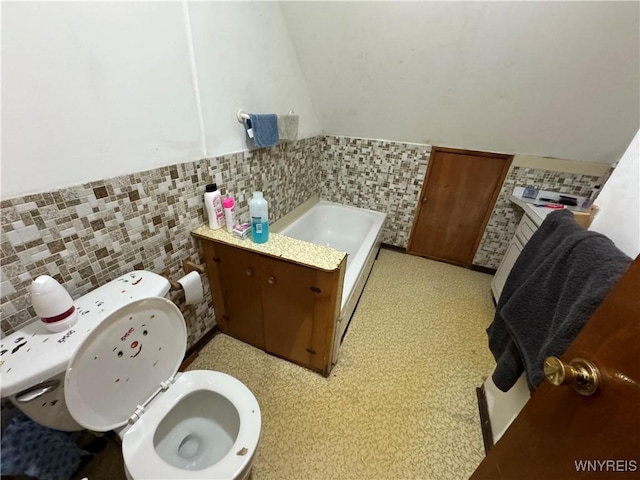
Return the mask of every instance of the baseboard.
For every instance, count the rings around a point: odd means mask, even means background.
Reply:
[[[385,243],[381,243],[381,248],[402,253],[407,253],[405,247],[401,247]]]
[[[186,353],[183,361],[180,366],[179,371],[184,371],[198,356],[200,350],[220,332],[217,325],[216,325],[205,333]]]
[[[495,275],[495,274],[497,270],[493,268],[472,264],[470,268],[471,270],[493,275]]]
[[[487,402],[483,384],[481,387],[476,388],[476,392],[480,419],[480,423],[485,451],[486,455],[493,446],[493,436]]]

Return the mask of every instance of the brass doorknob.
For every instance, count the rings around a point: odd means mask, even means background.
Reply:
[[[592,395],[598,388],[600,377],[600,372],[594,364],[587,360],[580,358],[573,359],[569,364],[565,363],[557,357],[550,356],[545,359],[544,366],[544,373],[547,381],[555,386],[566,385],[570,385],[580,394],[586,396]]]

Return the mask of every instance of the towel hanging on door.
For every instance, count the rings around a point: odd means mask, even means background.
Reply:
[[[543,366],[545,357],[552,355],[561,356],[617,281],[630,265],[631,259],[619,250],[608,237],[596,232],[587,231],[576,223],[570,210],[560,210],[549,214],[541,225],[524,247],[509,275],[498,304],[494,320],[487,330],[490,349],[497,363],[492,379],[497,387],[505,392],[513,386],[524,370],[531,392],[544,380]]]

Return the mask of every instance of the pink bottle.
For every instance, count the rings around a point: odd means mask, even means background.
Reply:
[[[226,223],[227,231],[232,234],[235,224],[235,212],[234,201],[232,197],[228,197],[223,200],[223,205]]]

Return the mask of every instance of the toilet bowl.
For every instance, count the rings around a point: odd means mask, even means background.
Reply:
[[[135,301],[118,309],[92,330],[75,352],[66,371],[64,395],[69,412],[80,425],[92,431],[117,430],[122,439],[122,450],[127,476],[134,479],[243,479],[248,477],[259,441],[261,428],[261,412],[256,399],[249,389],[238,380],[224,373],[204,370],[177,373],[186,348],[186,329],[180,309],[166,298],[153,297]]]
[[[207,371],[192,371],[179,376],[172,388],[159,399],[123,436],[122,450],[128,478],[175,478],[240,479],[247,478],[251,469],[260,433],[260,410],[255,399],[244,385],[236,379],[223,373]]]

